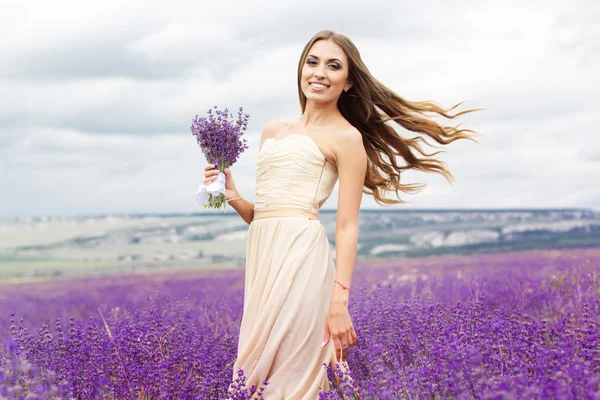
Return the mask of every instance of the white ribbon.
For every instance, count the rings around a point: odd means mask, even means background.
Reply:
[[[226,189],[225,188],[226,177],[223,172],[219,172],[217,179],[211,182],[206,186],[202,184],[198,186],[196,197],[196,202],[203,206],[208,205],[209,199],[209,195],[212,195],[214,197],[220,194],[225,194]]]

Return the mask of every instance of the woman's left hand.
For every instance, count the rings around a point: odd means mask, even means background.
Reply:
[[[334,296],[332,299],[326,318],[324,337],[322,348],[329,342],[330,338],[334,341],[335,348],[337,359],[340,361],[344,361],[347,356],[347,351],[344,345],[345,345],[352,349],[356,343],[357,336],[355,331],[348,311],[347,302],[341,301]]]

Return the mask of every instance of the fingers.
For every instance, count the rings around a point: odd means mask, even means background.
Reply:
[[[343,361],[347,358],[350,349],[356,345],[357,336],[355,331],[352,326],[349,331],[345,333],[338,335],[333,335],[331,336],[335,346],[335,354],[338,361]]]
[[[353,327],[351,326],[349,330],[346,334],[346,337],[348,345],[351,348],[355,346],[357,337]]]
[[[323,347],[329,342],[330,338],[330,333],[326,323],[324,334],[324,338],[321,344],[321,347]]]
[[[346,335],[344,343],[350,348],[352,348],[354,345],[353,336],[352,338],[351,332],[348,332]]]
[[[344,359],[344,350],[343,345],[341,339],[337,336],[333,336],[334,346],[334,350],[336,355],[336,359],[339,361],[343,361]]]
[[[216,180],[218,173],[214,176],[210,176],[206,179],[204,179],[203,183],[205,186],[212,182]]]
[[[338,336],[333,336],[332,339],[334,343],[334,351],[336,359],[340,361],[345,361],[349,353],[348,351],[349,347],[347,343],[342,339]]]
[[[215,168],[215,164],[207,164],[204,169],[206,171],[204,175],[206,179],[204,179],[203,184],[206,185],[215,180],[219,173],[219,170]]]
[[[351,343],[349,334],[346,334],[344,338],[343,336],[342,343],[342,347],[344,351],[344,359],[347,357],[348,353],[348,352],[353,345]]]
[[[325,336],[329,336],[334,343],[334,357],[340,361],[345,361],[346,358],[349,352],[356,344],[357,336],[348,314],[343,312],[339,315],[341,313],[331,312],[327,315],[325,327]]]
[[[232,174],[231,176],[231,172],[228,167],[224,171],[226,183],[227,182],[233,181]]]

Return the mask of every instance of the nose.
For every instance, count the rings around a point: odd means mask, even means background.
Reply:
[[[315,70],[314,76],[318,79],[323,79],[325,76],[325,70],[323,64],[322,64]]]

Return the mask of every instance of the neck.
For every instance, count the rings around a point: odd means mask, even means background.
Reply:
[[[337,107],[337,103],[333,102],[325,104],[307,100],[305,110],[298,122],[299,127],[322,126],[330,125],[342,116]]]

